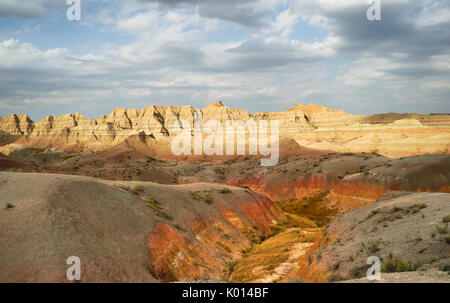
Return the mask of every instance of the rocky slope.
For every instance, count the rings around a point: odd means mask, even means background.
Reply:
[[[280,120],[280,136],[294,138],[301,145],[315,149],[345,152],[376,152],[394,157],[432,153],[447,153],[450,145],[450,115],[387,114],[368,117],[361,115],[351,115],[339,110],[333,110],[312,104],[307,106],[300,104],[284,112],[264,112],[251,114],[243,110],[230,108],[219,102],[202,109],[196,109],[191,106],[150,106],[141,110],[118,108],[110,114],[96,119],[87,119],[78,113],[64,115],[59,117],[47,116],[43,120],[35,122],[25,115],[11,115],[0,120],[0,131],[4,134],[3,147],[0,152],[7,154],[16,148],[17,144],[22,145],[70,150],[103,150],[121,143],[132,135],[150,136],[157,141],[152,145],[166,145],[166,151],[169,146],[166,140],[161,139],[175,134],[180,129],[177,120],[184,120],[192,126],[196,116],[202,117],[202,124],[213,119],[223,123],[227,120]],[[16,141],[16,145],[8,145],[9,141]],[[169,153],[161,153],[160,156],[167,156]]]
[[[450,194],[432,193],[403,193],[399,192],[382,198],[372,205],[347,213],[331,223],[326,229],[322,235],[304,256],[299,260],[299,269],[293,273],[290,277],[306,281],[320,282],[345,280],[365,277],[369,267],[366,263],[368,256],[378,256],[381,260],[382,280],[385,273],[412,272],[420,271],[417,273],[403,276],[388,275],[384,277],[392,282],[409,281],[417,277],[416,283],[421,281],[420,272],[428,282],[437,280],[450,282],[450,276],[444,272],[436,275],[435,271],[450,271],[450,239],[448,227],[450,220]]]

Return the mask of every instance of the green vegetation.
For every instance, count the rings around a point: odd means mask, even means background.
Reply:
[[[166,161],[155,158],[150,156],[146,156],[147,160],[148,163],[153,162],[166,163]]]
[[[246,185],[238,185],[238,187],[245,189],[251,190],[250,189],[250,187]]]
[[[222,248],[229,253],[231,253],[231,249],[229,247],[222,243],[218,241],[215,243],[220,246]]]
[[[421,264],[418,260],[416,263],[412,263],[411,261],[407,262],[397,258],[390,253],[384,262],[383,271],[389,273],[396,272],[417,271]]]
[[[328,207],[325,201],[326,197],[329,192],[325,191],[311,197],[307,197],[300,200],[293,199],[293,200],[282,202],[277,202],[277,204],[284,212],[306,218],[316,223],[318,227],[326,226],[330,221],[334,218],[338,211],[337,209],[332,208]]]
[[[377,210],[372,210],[367,217],[367,219],[368,219],[374,216],[379,213],[380,213],[380,210],[376,209]]]
[[[199,192],[195,192],[189,191],[189,194],[192,199],[197,200],[202,200],[202,197],[197,193]]]
[[[213,204],[213,200],[211,196],[210,196],[208,192],[205,197],[202,197],[198,191],[196,192],[189,191],[189,194],[191,198],[195,200],[202,201],[205,203],[210,205]]]
[[[443,264],[440,268],[440,270],[447,272],[450,274],[450,264]]]
[[[232,191],[228,188],[227,187],[223,188],[221,191],[220,189],[220,193],[225,194],[232,193]]]
[[[404,218],[404,216],[407,216],[419,213],[421,210],[427,207],[427,205],[423,203],[419,204],[414,204],[404,208],[396,206],[393,207],[390,211],[374,210],[367,216],[367,220],[377,214],[383,214],[383,215],[378,221],[378,223],[382,223],[388,221],[393,221]],[[422,218],[424,218],[424,216],[422,213]]]
[[[375,240],[377,241],[373,241],[369,242],[368,250],[373,253],[378,251],[380,250],[379,246],[381,242],[380,240]]]
[[[15,205],[11,203],[10,204],[9,202],[5,204],[5,209],[10,209],[15,207]]]
[[[450,221],[450,215],[443,217],[442,220],[443,223],[449,223]]]
[[[263,278],[269,274],[281,264],[289,260],[292,247],[299,243],[308,243],[316,241],[317,234],[312,232],[308,233],[303,232],[301,228],[291,228],[281,233],[274,237],[267,239],[259,245],[256,245],[245,251],[246,254],[239,260],[237,262],[233,272],[231,282],[248,282]],[[260,270],[254,270],[258,268]]]
[[[437,232],[440,234],[446,234],[448,231],[448,223],[447,223],[443,226],[441,226],[437,225],[436,228]]]
[[[350,271],[350,278],[357,279],[357,278],[361,278],[365,276],[367,270],[366,266],[354,266]]]
[[[256,229],[248,227],[250,228],[246,229],[241,230],[241,231],[250,241],[252,245],[256,244],[260,244],[264,238],[264,236],[259,232]]]
[[[153,197],[149,197],[145,202],[148,207],[152,208],[152,209],[155,214],[156,215],[164,218],[168,220],[172,220],[172,216],[171,216],[164,211],[159,202],[154,199]]]
[[[141,185],[137,185],[133,187],[133,191],[136,192],[142,192],[143,190],[143,186]]]
[[[204,202],[209,205],[213,204],[213,200],[211,196],[210,197],[208,193],[205,198],[204,196],[203,202]]]

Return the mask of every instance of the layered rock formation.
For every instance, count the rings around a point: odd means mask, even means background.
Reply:
[[[182,129],[177,120],[185,120],[192,128],[195,117],[202,117],[202,123],[212,120],[218,120],[224,125],[226,120],[279,120],[280,136],[294,138],[301,145],[315,149],[345,152],[376,152],[394,157],[433,153],[447,153],[450,146],[450,115],[387,114],[368,117],[349,114],[339,110],[333,110],[312,104],[307,106],[300,104],[284,112],[263,112],[251,114],[244,110],[230,108],[219,102],[202,109],[196,109],[191,106],[150,106],[141,110],[120,108],[114,110],[111,114],[95,119],[87,119],[78,113],[65,115],[58,117],[48,116],[36,123],[25,115],[11,115],[0,120],[0,131],[9,136],[21,136],[15,144],[63,149],[76,149],[103,150],[121,143],[132,135],[151,135],[157,139],[171,136]],[[0,152],[7,154],[16,147],[3,147]]]

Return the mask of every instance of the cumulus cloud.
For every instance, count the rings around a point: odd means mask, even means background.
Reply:
[[[222,20],[248,27],[253,27],[262,26],[268,22],[267,18],[275,13],[278,5],[286,2],[286,0],[229,0],[227,1],[215,0],[140,0],[140,2],[147,3],[158,3],[160,8],[164,10],[173,8],[185,4],[197,7],[199,12],[199,15],[203,17]]]
[[[0,38],[0,114],[20,111],[41,117],[50,113],[57,114],[78,111],[92,118],[106,113],[114,107],[142,107],[152,104],[188,104],[200,106],[210,103],[212,99],[221,99],[230,106],[243,107],[252,111],[269,110],[280,111],[298,103],[314,102],[356,113],[368,113],[386,111],[438,111],[447,105],[449,97],[450,69],[449,2],[434,0],[418,1],[402,0],[382,1],[382,21],[369,22],[366,17],[367,3],[360,0],[232,0],[228,1],[202,0],[128,0],[124,1],[108,1],[94,10],[86,9],[83,19],[94,32],[101,23],[102,30],[115,37],[126,36],[129,40],[124,43],[114,41],[83,53],[67,47],[39,47],[34,44],[14,38]],[[44,16],[51,6],[52,0],[25,2],[26,11],[31,12],[33,5],[35,14],[28,17]],[[303,40],[296,27],[300,24],[308,30],[319,28],[325,32],[325,37]],[[16,8],[7,13],[6,6],[14,2],[7,0],[0,3],[0,16],[28,16]]]

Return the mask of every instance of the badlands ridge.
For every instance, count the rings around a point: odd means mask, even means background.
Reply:
[[[340,110],[334,110],[312,104],[307,106],[299,104],[284,112],[263,112],[251,114],[244,110],[230,108],[219,102],[202,109],[196,109],[191,106],[150,106],[141,110],[120,108],[114,110],[111,114],[95,119],[86,119],[80,114],[67,114],[59,117],[49,116],[38,122],[33,121],[26,115],[13,115],[0,119],[1,142],[16,144],[3,146],[0,152],[7,155],[18,146],[31,146],[64,150],[85,150],[98,151],[107,149],[123,142],[131,135],[139,135],[145,138],[147,144],[164,155],[168,152],[168,139],[173,133],[173,125],[178,120],[188,121],[192,127],[195,114],[202,114],[202,124],[209,120],[217,120],[223,123],[227,120],[278,120],[280,124],[280,136],[295,139],[301,146],[315,149],[342,152],[374,152],[392,157],[410,156],[431,153],[447,153],[450,145],[450,115],[446,114],[421,115],[417,114],[382,114],[370,116],[348,114]]]

